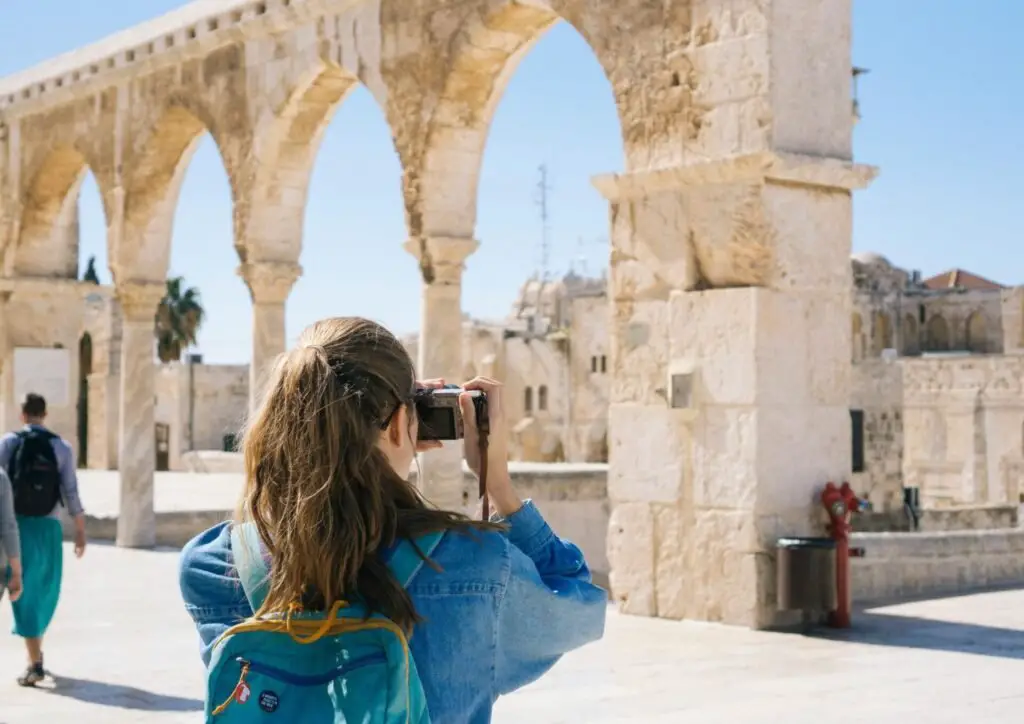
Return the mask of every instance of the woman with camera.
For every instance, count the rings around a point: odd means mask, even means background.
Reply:
[[[563,654],[602,637],[607,603],[606,591],[594,585],[580,549],[555,535],[531,501],[521,501],[511,485],[501,384],[481,377],[463,385],[486,395],[489,423],[489,445],[480,446],[470,395],[461,396],[467,465],[478,475],[484,469],[492,519],[478,522],[456,512],[439,510],[426,503],[408,478],[416,453],[440,446],[439,442],[417,442],[416,390],[443,382],[416,383],[412,360],[398,340],[380,325],[360,318],[331,318],[306,328],[297,347],[278,360],[261,403],[242,435],[246,482],[237,523],[224,523],[196,537],[182,552],[180,585],[185,604],[200,633],[203,661],[209,667],[224,632],[255,616],[324,615],[353,600],[408,633],[408,647],[432,724],[488,723],[496,698],[532,682],[550,669]],[[266,565],[260,606],[251,605],[248,567],[242,572],[239,524],[258,532],[259,563]],[[411,544],[421,565],[400,582],[393,560]],[[248,701],[247,666],[233,695],[236,702]],[[278,707],[279,691],[269,701],[253,688],[261,706]]]

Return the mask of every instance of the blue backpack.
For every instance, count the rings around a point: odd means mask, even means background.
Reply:
[[[364,606],[337,602],[328,613],[275,614],[245,621],[227,630],[215,645],[207,678],[206,717],[207,724],[252,724],[259,722],[318,724],[431,724],[424,693],[405,635],[397,625],[380,614],[366,619]],[[254,611],[258,610],[265,597],[269,572],[255,525],[248,523],[232,528],[232,546],[241,584]],[[424,563],[409,542],[401,541],[387,565],[403,586],[408,586]],[[432,533],[415,541],[426,557],[432,555],[444,533]]]

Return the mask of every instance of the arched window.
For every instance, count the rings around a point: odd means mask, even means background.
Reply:
[[[983,315],[980,311],[976,311],[969,316],[966,323],[965,333],[967,350],[976,353],[983,353],[987,352],[987,334],[986,321]]]
[[[935,315],[929,319],[926,326],[925,341],[925,350],[934,352],[949,351],[949,331],[947,323],[941,315]]]
[[[541,411],[546,411],[548,402],[547,397],[547,393],[548,391],[546,385],[541,385],[538,389],[538,409]]]
[[[606,355],[600,355],[600,369],[601,373],[605,373],[607,370],[607,360]]]
[[[876,358],[880,356],[883,351],[892,347],[892,333],[890,318],[888,314],[878,311],[873,316],[872,341],[872,356]]]
[[[595,374],[598,370],[598,356],[591,356],[591,372]]]
[[[862,316],[858,313],[854,311],[851,321],[851,328],[852,342],[851,347],[852,361],[856,362],[863,358],[863,339],[862,335],[863,329]]]
[[[533,392],[531,387],[527,386],[524,391],[524,411],[528,414],[532,412],[533,402]]]
[[[917,321],[913,314],[908,314],[904,317],[902,330],[903,342],[903,351],[905,355],[915,355],[919,354],[920,350],[919,330]]]

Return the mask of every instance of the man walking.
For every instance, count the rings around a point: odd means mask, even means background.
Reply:
[[[53,617],[59,600],[63,567],[62,528],[59,507],[65,505],[75,524],[74,543],[76,556],[81,558],[86,548],[85,519],[78,491],[74,455],[70,445],[45,427],[46,401],[41,395],[29,393],[22,404],[23,430],[0,437],[0,468],[6,470],[11,481],[21,547],[22,595],[17,601],[12,601],[15,634],[24,639],[28,656],[28,667],[18,681],[21,686],[34,686],[45,678],[42,648],[43,637]]]

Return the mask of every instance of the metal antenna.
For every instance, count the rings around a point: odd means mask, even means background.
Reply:
[[[540,210],[541,228],[541,282],[548,281],[550,254],[549,225],[548,198],[549,187],[547,180],[547,166],[543,164],[539,167],[540,177],[537,188],[538,195],[536,202]]]

